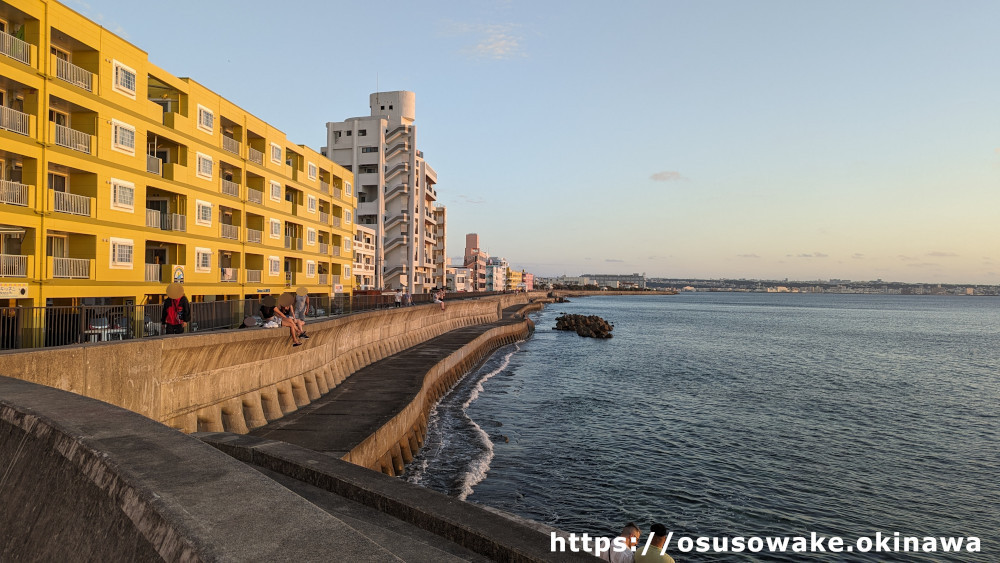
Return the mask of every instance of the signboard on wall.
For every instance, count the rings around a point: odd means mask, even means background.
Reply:
[[[270,288],[257,288],[256,291],[256,293],[261,294],[266,293],[270,293]]]
[[[5,299],[18,299],[30,297],[28,284],[24,283],[0,283],[0,298]]]
[[[335,293],[342,293],[343,291],[343,285],[341,284],[335,284],[333,287]]]
[[[172,268],[171,281],[177,283],[184,283],[184,265],[174,265]]]

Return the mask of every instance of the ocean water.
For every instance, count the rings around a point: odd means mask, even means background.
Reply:
[[[651,522],[660,522],[679,536],[787,536],[821,534],[853,538],[898,532],[903,536],[978,536],[982,542],[981,554],[851,553],[818,558],[831,561],[1000,561],[1000,299],[967,297],[699,293],[674,296],[590,297],[552,305],[534,316],[537,332],[528,340],[499,350],[479,369],[462,380],[431,414],[427,444],[408,468],[406,479],[440,491],[521,515],[573,532],[612,536],[630,519],[646,530]],[[615,324],[614,339],[598,341],[551,329],[562,312],[600,315]],[[707,555],[670,551],[678,561],[801,560],[800,554]]]

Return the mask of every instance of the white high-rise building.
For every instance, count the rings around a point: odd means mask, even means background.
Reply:
[[[354,173],[358,200],[355,222],[375,230],[375,286],[384,289],[402,288],[412,293],[423,293],[444,282],[443,271],[436,275],[435,250],[438,245],[434,212],[436,173],[423,159],[423,153],[417,150],[417,129],[415,125],[415,93],[406,91],[376,92],[370,95],[371,116],[350,118],[344,121],[327,123],[327,143],[321,153]]]

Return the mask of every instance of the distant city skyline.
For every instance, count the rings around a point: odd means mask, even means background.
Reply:
[[[424,5],[389,1],[375,9],[363,4],[303,3],[298,12],[312,15],[300,21],[276,21],[272,3],[180,0],[154,17],[125,0],[70,1],[66,4],[129,39],[169,72],[191,77],[286,131],[290,139],[317,148],[324,144],[324,123],[367,113],[367,94],[377,90],[414,90],[421,109],[421,146],[439,173],[439,201],[447,205],[452,245],[468,232],[478,232],[491,253],[507,257],[513,265],[543,276],[643,272],[656,277],[795,279],[878,279],[932,283],[1000,283],[1000,111],[1000,75],[994,71],[1000,3],[981,1],[950,3],[921,1],[806,3],[790,1],[627,2],[610,11],[604,3],[542,4],[513,0],[490,3],[437,2]],[[382,28],[419,29],[405,40],[370,41],[372,20]],[[310,89],[289,89],[283,76],[310,76]],[[177,42],[163,29],[188,29],[189,41]],[[273,68],[273,80],[260,81],[262,68]],[[207,22],[226,22],[224,33]]]

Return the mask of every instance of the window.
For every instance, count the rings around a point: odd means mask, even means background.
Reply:
[[[346,239],[345,242],[345,249],[347,250],[351,250],[352,246],[352,243],[350,239]]]
[[[282,151],[281,147],[277,144],[271,142],[271,162],[279,164],[283,163],[282,155]]]
[[[362,129],[358,130],[358,136],[366,136],[367,133],[365,129]]]
[[[352,222],[352,214],[350,211],[346,211],[345,213],[344,211],[344,217],[345,223],[349,223],[348,224]]]
[[[340,139],[342,135],[342,132],[340,131],[335,131],[334,134],[334,138],[336,139]]]
[[[315,229],[311,228],[307,228],[307,245],[316,245],[316,236],[317,234]]]
[[[361,153],[377,153],[378,151],[378,147],[361,147]]]
[[[270,219],[270,237],[274,239],[280,239],[281,235],[281,224],[280,220],[274,219]]]
[[[275,276],[279,275],[281,272],[281,260],[279,260],[277,256],[267,256],[267,271],[268,275]]]
[[[134,244],[132,239],[110,238],[110,267],[117,269],[132,269]]]
[[[316,180],[317,176],[317,166],[313,163],[308,163],[308,178],[311,180]]]
[[[205,155],[201,153],[197,153],[196,162],[197,160],[196,169],[196,175],[201,178],[210,180],[212,179],[213,165],[213,159],[209,156]]]
[[[350,266],[344,266],[344,270],[345,276],[350,276],[351,274],[351,270]]]
[[[111,205],[113,209],[123,210],[127,211],[134,212],[134,184],[126,181],[110,178],[112,196]]]
[[[201,200],[196,200],[196,224],[204,226],[210,227],[212,222],[212,204]]]
[[[315,196],[309,195],[307,198],[307,208],[309,213],[315,213],[317,208],[317,200]]]
[[[123,94],[135,99],[136,95],[136,74],[135,70],[115,60],[113,64],[114,71],[113,76],[113,89]]]
[[[135,155],[135,145],[136,131],[134,127],[124,123],[112,119],[112,148],[117,151],[132,155]]]
[[[352,131],[351,130],[347,130],[346,132],[346,136],[350,136],[352,135]]]
[[[274,181],[270,181],[270,198],[275,201],[281,201],[281,183]]]
[[[344,192],[345,197],[349,197],[353,194],[352,190],[352,186],[349,182],[344,185],[346,186]]]
[[[306,263],[306,277],[310,278],[315,277],[316,271],[316,265],[315,261],[307,260]]]
[[[370,173],[378,173],[378,164],[363,164],[358,166],[358,170],[359,174]]]
[[[195,248],[195,272],[209,272],[211,268],[211,259],[212,253],[211,249],[205,248]]]
[[[214,112],[198,104],[198,128],[207,133],[213,133],[214,127]]]

